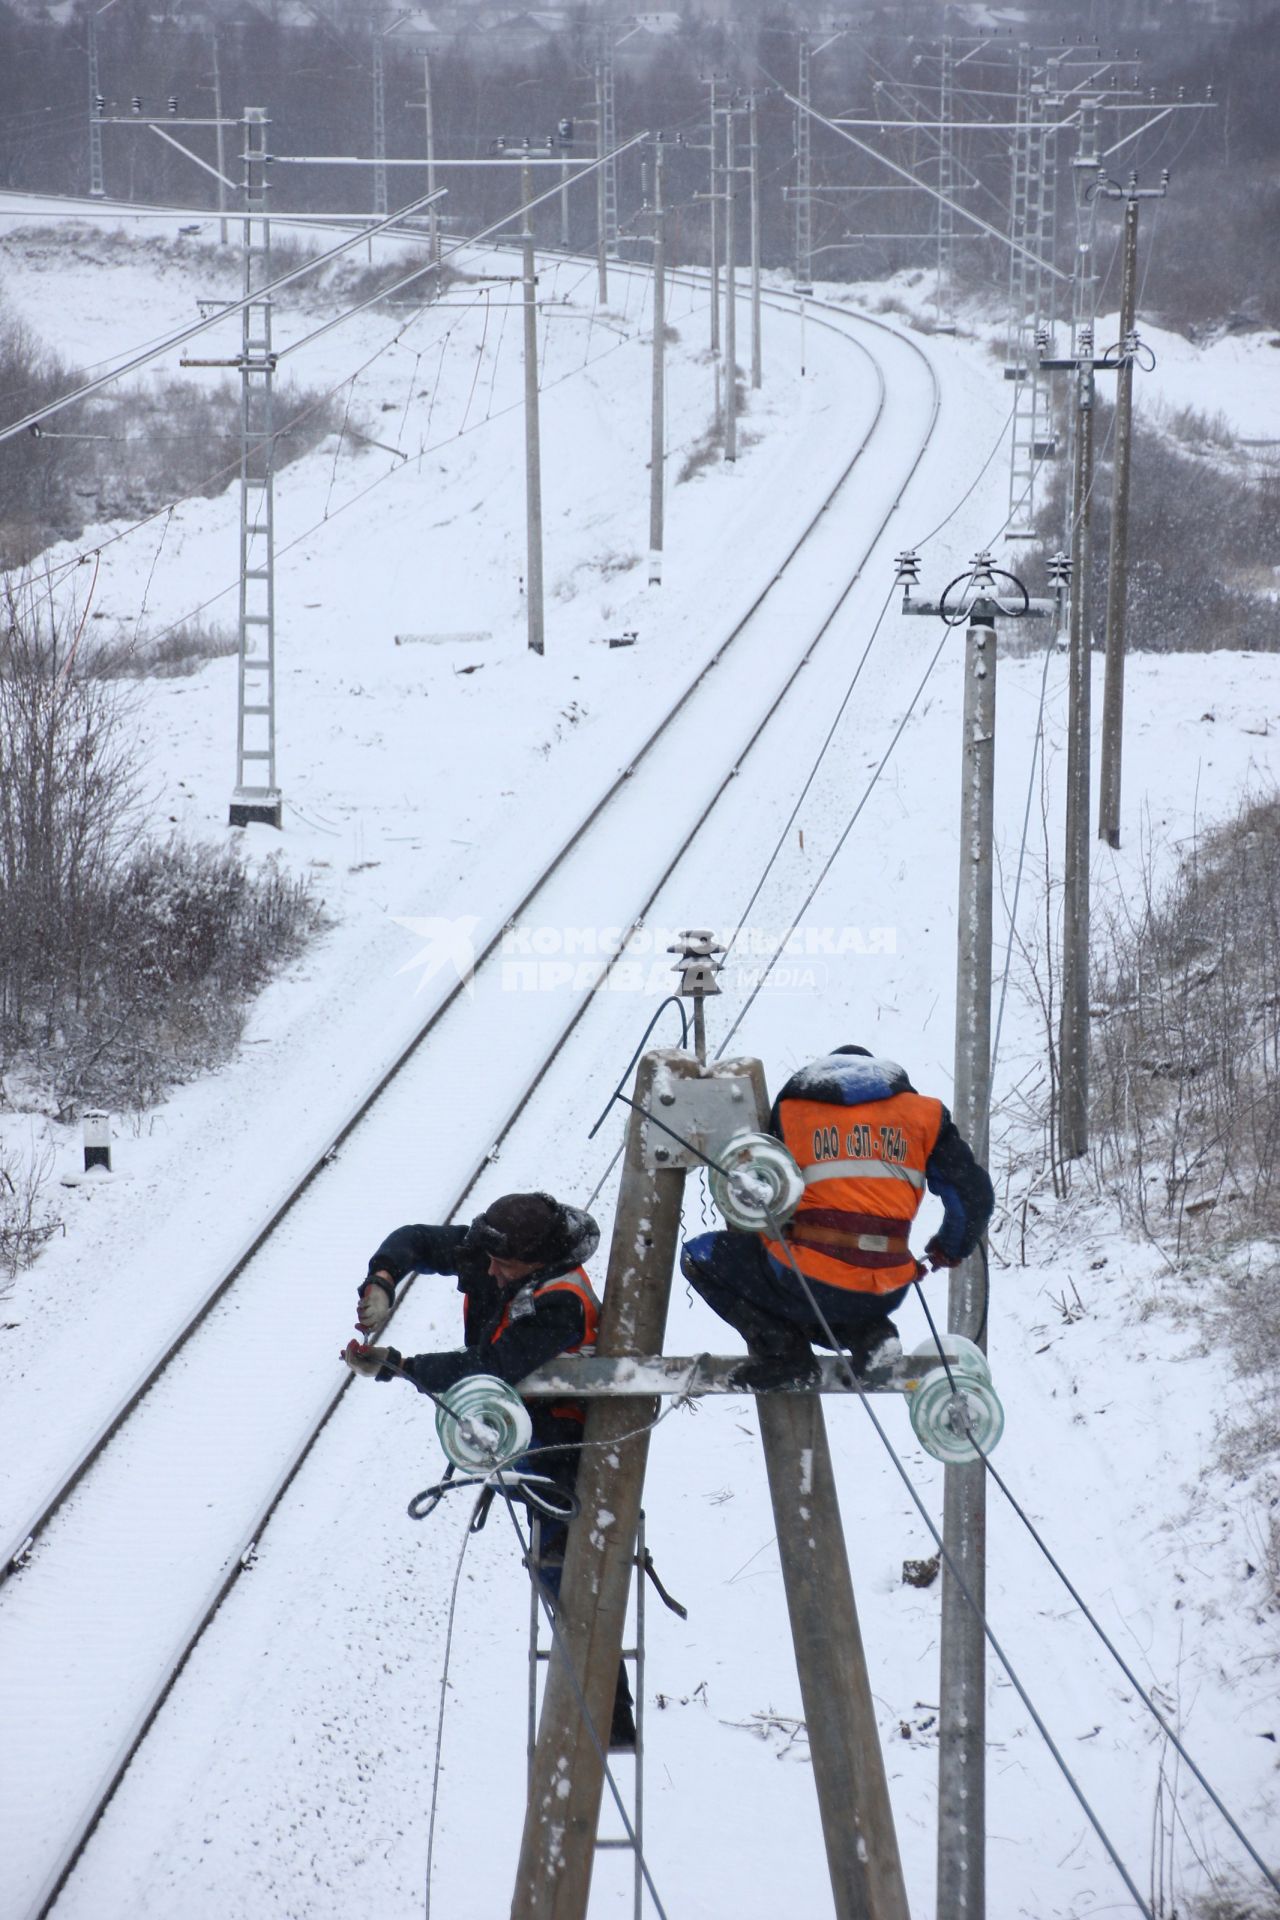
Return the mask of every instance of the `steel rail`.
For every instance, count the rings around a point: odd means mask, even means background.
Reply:
[[[201,1637],[248,1564],[265,1529],[325,1429],[352,1379],[347,1375],[328,1393],[215,1579],[129,1727],[28,1912],[27,1920],[44,1920]],[[161,1375],[410,1060],[464,990],[461,981],[442,997],[349,1115],[199,1303],[162,1354],[126,1394],[25,1529],[14,1556],[0,1566],[0,1579],[22,1564],[31,1546]],[[877,364],[878,394],[874,416],[862,441],[803,528],[724,640],[697,672],[624,770],[614,779],[510,911],[475,961],[475,972],[500,950],[504,928],[522,914],[562,867],[753,620],[834,505],[883,423],[886,395],[883,371]],[[887,333],[914,352],[930,376],[933,397],[928,426],[890,504],[866,542],[861,558],[693,823],[684,834],[628,926],[643,919],[784,702],[836,618],[884,534],[929,446],[940,410],[940,393],[932,364],[919,345],[884,322],[830,305],[828,320],[811,313],[815,324],[847,340],[876,364],[868,348],[846,331],[850,323]],[[454,1215],[485,1173],[497,1148],[516,1125],[608,977],[612,959],[562,1028],[448,1209]],[[775,309],[792,310],[788,295],[768,297]],[[644,268],[624,262],[621,270],[644,274]],[[412,1287],[412,1277],[400,1292],[397,1309]],[[699,276],[685,272],[679,277],[697,285]]]
[[[438,1000],[414,1033],[373,1080],[355,1107],[236,1253],[222,1275],[198,1301],[158,1357],[147,1366],[91,1436],[27,1522],[10,1541],[0,1562],[0,1585],[23,1564],[38,1537],[135,1408],[330,1160],[464,990],[461,980]],[[702,666],[621,773],[616,776],[518,900],[502,916],[496,932],[476,956],[476,971],[499,949],[505,927],[525,912],[676,720],[703,681],[727,655],[818,526],[853,473],[881,420],[884,403],[882,375],[878,404],[867,435],[796,540],[709,660]],[[842,319],[861,318],[830,309]],[[839,326],[814,320],[840,334]],[[868,319],[867,324],[884,327],[884,323]]]

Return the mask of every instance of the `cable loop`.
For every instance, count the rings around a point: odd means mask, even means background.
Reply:
[[[977,570],[972,568],[951,580],[939,599],[939,613],[945,625],[951,628],[961,625],[970,617],[973,602],[961,607],[953,617],[947,610],[948,596],[957,588],[966,588],[972,585],[977,577]],[[1006,580],[1021,594],[1022,606],[1009,607],[997,599],[997,604],[1002,617],[1020,619],[1029,611],[1030,597],[1024,584],[1016,575],[999,568],[983,566],[982,575]]]

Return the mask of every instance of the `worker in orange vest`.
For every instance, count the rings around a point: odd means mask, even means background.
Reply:
[[[514,1385],[557,1354],[593,1352],[600,1307],[583,1264],[597,1248],[600,1233],[593,1217],[542,1192],[505,1194],[467,1225],[406,1225],[389,1234],[370,1258],[368,1272],[359,1287],[356,1326],[366,1340],[382,1332],[390,1316],[397,1284],[410,1272],[454,1275],[463,1298],[463,1348],[404,1357],[394,1348],[351,1341],[342,1356],[355,1374],[385,1382],[402,1376],[421,1391],[437,1394],[471,1374],[492,1374]],[[577,1475],[584,1416],[582,1402],[531,1398],[527,1403],[533,1425],[533,1445],[517,1464],[551,1479],[571,1495]],[[539,1574],[551,1597],[559,1598],[567,1525],[543,1519]],[[610,1751],[633,1751],[637,1739],[626,1667],[620,1668],[609,1740]]]
[[[830,1345],[828,1328],[864,1378],[882,1373],[902,1352],[891,1318],[911,1284],[931,1269],[956,1266],[977,1247],[995,1204],[992,1184],[940,1101],[916,1093],[901,1065],[847,1045],[801,1069],[786,1082],[772,1109],[770,1128],[796,1158],[805,1182],[804,1196],[780,1236],[716,1231],[687,1241],[680,1261],[687,1280],[718,1314],[745,1336],[751,1358],[735,1370],[733,1384],[751,1389],[803,1387],[818,1375],[812,1344]],[[926,1266],[909,1249],[909,1230],[927,1189],[943,1202],[944,1222],[924,1249]]]

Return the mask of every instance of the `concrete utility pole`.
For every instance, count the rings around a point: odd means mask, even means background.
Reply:
[[[874,1705],[856,1607],[823,1410],[817,1394],[759,1394],[756,1399],[799,1680],[825,1842],[836,1920],[910,1920]]]
[[[524,210],[521,236],[523,273],[523,326],[527,527],[526,599],[528,648],[536,654],[544,654],[543,571],[536,304],[537,283],[532,226],[528,206],[533,197],[531,171],[527,163],[522,165],[521,176]]]
[[[219,228],[220,244],[224,246],[228,245],[228,224],[225,216],[226,206],[226,173],[223,116],[217,32],[211,33],[212,73],[216,143],[217,183],[220,224]]]
[[[724,111],[725,125],[725,422],[724,457],[727,463],[736,462],[737,452],[736,275],[736,184],[734,127],[736,111],[731,101]]]
[[[938,195],[936,205],[937,234],[936,309],[938,325],[954,332],[955,320],[954,268],[955,228],[953,203],[955,190],[953,103],[955,56],[951,36],[943,36],[941,56],[938,143]]]
[[[664,537],[665,455],[665,215],[663,200],[663,142],[660,134],[655,137],[654,154],[653,251],[653,333],[650,482],[649,585],[661,584]]]
[[[754,90],[750,96],[749,115],[750,155],[749,162],[750,197],[751,299],[751,385],[756,391],[762,387],[761,264],[761,201],[760,197],[758,99]]]
[[[430,57],[424,53],[423,60],[425,135],[428,193],[434,193],[436,181],[433,102]],[[429,232],[429,258],[438,265],[440,258],[439,222],[436,208],[433,203],[428,210]]]
[[[1095,364],[1091,355],[1092,335],[1081,340],[1082,358],[1076,366],[1075,438],[1072,495],[1074,506],[1069,647],[1067,802],[1064,868],[1061,1005],[1059,1043],[1059,1144],[1065,1158],[1078,1158],[1087,1151],[1089,1070],[1088,988],[1090,916],[1090,856],[1089,833],[1091,747],[1091,531],[1094,448]]]
[[[938,602],[911,600],[919,573],[919,557],[909,551],[898,558],[898,582],[904,586],[903,613],[938,615],[957,624],[968,601],[961,771],[953,1117],[981,1163],[988,1158],[991,1085],[991,1016],[994,780],[998,615],[1041,617],[1051,611],[1051,602],[1032,602],[1016,577],[994,567],[988,554],[977,555],[970,573],[951,584]],[[981,1920],[985,1912],[985,1643],[986,1485],[984,1464],[947,1465],[944,1484],[944,1563],[941,1601],[938,1886],[937,1910],[941,1920]],[[950,1275],[948,1329],[986,1346],[985,1311],[986,1285],[981,1256],[975,1253]],[[998,598],[997,577],[1016,589],[1021,601],[1006,609]],[[958,605],[949,609],[948,600],[959,590]]]
[[[1090,581],[1096,372],[1117,370],[1115,359],[1094,357],[1092,329],[1079,330],[1073,355],[1058,359],[1043,356],[1044,335],[1038,364],[1043,370],[1072,372],[1075,383],[1069,660],[1067,798],[1064,870],[1061,999],[1059,1038],[1059,1150],[1066,1160],[1083,1156],[1088,1144],[1089,1040],[1088,1009],[1090,905],[1091,648],[1092,624]]]
[[[941,1594],[938,1885],[938,1912],[948,1920],[980,1920],[985,1913],[986,1785],[985,1640],[980,1616],[964,1597],[956,1572],[981,1610],[985,1607],[986,1527],[986,1477],[983,1462],[946,1467],[944,1475],[944,1544],[954,1566],[944,1563]],[[975,578],[967,632],[960,814],[960,847],[953,1117],[982,1165],[988,1158],[991,1034],[993,813],[997,646],[995,584],[990,572]],[[950,1274],[948,1328],[986,1345],[983,1308],[985,1289],[981,1258],[974,1254]]]
[[[719,219],[720,199],[717,116],[719,112],[716,75],[709,76],[709,197],[710,337],[710,351],[717,356],[721,348],[720,323],[720,248]]]
[[[1098,183],[1099,196],[1125,201],[1119,349],[1114,428],[1112,513],[1109,556],[1098,836],[1115,849],[1120,846],[1120,826],[1128,534],[1132,424],[1132,387],[1137,341],[1135,330],[1139,207],[1141,200],[1163,197],[1168,188],[1167,170],[1158,188],[1139,189],[1135,174],[1124,188],[1104,179]]]

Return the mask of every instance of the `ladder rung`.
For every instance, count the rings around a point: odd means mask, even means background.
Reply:
[[[266,536],[271,532],[271,528],[265,523],[256,523],[246,525],[245,531],[248,536]]]
[[[595,1845],[597,1851],[616,1849],[634,1850],[634,1844],[628,1837],[597,1838]]]
[[[246,659],[244,662],[244,667],[246,671],[269,671],[271,665],[270,661],[264,659],[260,660],[254,660]]]
[[[258,615],[246,613],[243,617],[244,625],[258,625],[265,626],[270,624],[269,616],[263,615]]]
[[[270,714],[271,710],[270,706],[253,704],[255,705],[246,705],[242,707],[242,712],[247,716],[252,715],[265,716]]]
[[[267,570],[263,569],[245,569],[242,577],[247,580],[264,581],[269,578],[269,574]]]
[[[272,754],[266,750],[251,750],[245,749],[240,756],[242,761],[256,760],[260,761],[271,760]]]

